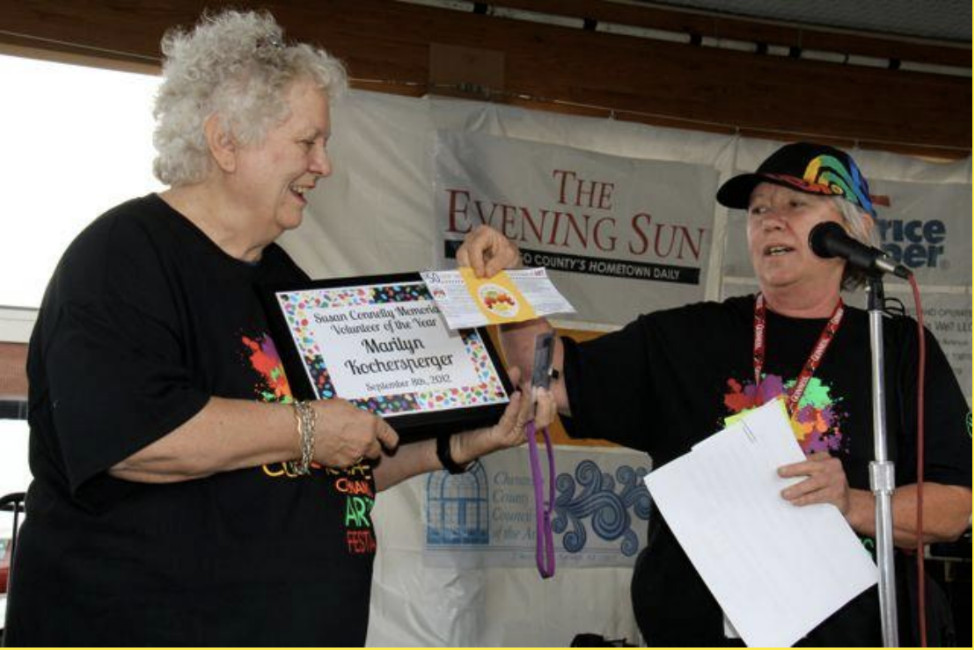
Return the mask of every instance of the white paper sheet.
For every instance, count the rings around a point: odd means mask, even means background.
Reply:
[[[697,444],[692,451],[647,475],[646,483],[655,502],[687,554],[741,637],[750,646],[791,646],[839,608],[879,580],[877,567],[839,511],[830,504],[795,507],[780,496],[781,490],[800,479],[782,479],[776,474],[777,467],[804,459],[779,400],[752,411],[739,422]]]

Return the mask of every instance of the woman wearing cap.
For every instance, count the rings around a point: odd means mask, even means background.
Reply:
[[[554,366],[562,371],[551,387],[570,434],[605,439],[648,452],[658,467],[689,451],[692,446],[724,426],[724,419],[780,396],[786,399],[796,436],[808,460],[779,469],[783,477],[805,477],[781,495],[796,506],[833,503],[870,549],[875,532],[874,498],[869,488],[868,465],[873,456],[867,313],[843,304],[840,290],[856,287],[864,278],[841,259],[820,259],[808,247],[809,232],[818,223],[834,221],[862,243],[871,243],[874,213],[866,181],[850,155],[831,147],[799,142],[780,148],[753,173],[731,178],[716,195],[724,206],[747,210],[747,241],[761,293],[714,303],[702,303],[643,315],[621,330],[583,344],[560,338]],[[652,645],[714,646],[740,643],[726,636],[721,610],[658,512],[650,521],[649,543],[637,562],[632,585],[633,608],[645,640]],[[971,511],[969,409],[952,371],[935,340],[927,332],[925,521],[924,536],[929,541],[956,539],[967,527]],[[897,488],[893,498],[895,545],[915,547],[916,323],[910,318],[887,318],[884,324],[890,458],[895,464]],[[801,645],[882,645],[877,590],[873,588],[851,602],[805,637]],[[516,246],[494,230],[483,228],[470,234],[457,258],[486,276],[521,261]],[[502,340],[509,360],[529,368],[531,342],[538,331],[551,327],[541,320],[507,329]],[[825,345],[825,355],[816,363],[811,351]],[[755,345],[755,331],[764,330],[763,344]],[[809,558],[807,570],[815,571],[816,558]],[[805,384],[800,395],[792,388]]]
[[[62,259],[44,299],[29,349],[31,484],[13,571],[5,642],[9,645],[294,646],[364,645],[368,618],[370,585],[376,542],[369,513],[376,492],[411,475],[444,467],[457,471],[481,454],[521,443],[531,401],[516,394],[498,426],[453,436],[444,448],[426,440],[397,448],[398,436],[384,421],[341,400],[294,403],[255,288],[258,284],[302,281],[308,278],[273,240],[300,225],[308,194],[332,170],[326,147],[330,135],[329,100],[346,83],[342,65],[322,50],[283,42],[281,29],[268,14],[228,12],[204,18],[192,32],[173,31],[164,38],[164,79],[157,98],[156,174],[170,189],[124,203],[99,218],[76,239]],[[554,410],[542,395],[538,417],[542,424]]]

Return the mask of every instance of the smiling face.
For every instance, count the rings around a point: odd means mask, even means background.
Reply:
[[[297,228],[301,223],[307,202],[306,194],[313,189],[319,178],[329,176],[332,170],[326,147],[330,132],[329,104],[327,96],[310,81],[298,80],[289,87],[286,98],[290,113],[285,121],[269,129],[263,141],[255,145],[241,147],[238,153],[232,183],[237,202],[245,207],[247,218],[247,228],[252,229],[253,239],[270,243],[286,230]]]
[[[810,230],[820,222],[833,221],[842,224],[842,218],[831,199],[795,191],[772,183],[760,183],[752,192],[748,210],[747,235],[751,261],[762,290],[766,295],[783,292],[807,292],[813,298],[825,292],[834,292],[837,296],[841,284],[844,262],[838,258],[824,259],[816,256],[809,247],[808,239]]]

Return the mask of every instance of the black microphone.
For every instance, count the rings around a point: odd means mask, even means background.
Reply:
[[[839,257],[845,259],[854,266],[872,273],[892,273],[904,279],[908,279],[913,274],[907,267],[897,263],[887,254],[881,250],[864,244],[856,240],[847,234],[840,224],[836,222],[822,222],[813,227],[809,234],[809,246],[818,257],[829,258]]]

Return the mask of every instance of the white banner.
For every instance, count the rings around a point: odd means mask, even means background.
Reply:
[[[425,560],[429,566],[490,567],[522,567],[535,565],[536,518],[534,490],[526,447],[486,456],[465,474],[454,475],[441,471],[429,475],[426,481],[424,519],[426,529]],[[646,544],[650,499],[642,479],[651,469],[651,461],[645,453],[619,449],[558,447],[555,452],[556,474],[556,494],[552,517],[552,525],[557,567],[632,566],[638,553]],[[546,481],[543,493],[548,494]]]
[[[871,184],[871,195],[878,213],[877,222],[883,249],[897,261],[910,268],[921,285],[949,285],[970,286],[972,277],[971,250],[972,221],[968,218],[972,210],[971,186],[967,185],[884,181],[879,179]]]
[[[971,370],[972,336],[971,321],[972,315],[971,296],[967,294],[931,294],[921,296],[925,325],[937,339],[949,363],[955,374],[969,406],[971,402],[972,374]],[[915,317],[917,313],[911,298],[903,297],[908,315]]]
[[[566,147],[481,134],[437,131],[434,158],[434,205],[444,244],[438,252],[441,262],[452,257],[463,237],[482,223],[492,226],[520,245],[527,266],[546,266],[554,282],[578,311],[578,321],[623,324],[641,313],[703,299],[713,230],[713,198],[717,181],[717,171],[705,165],[621,158]]]

